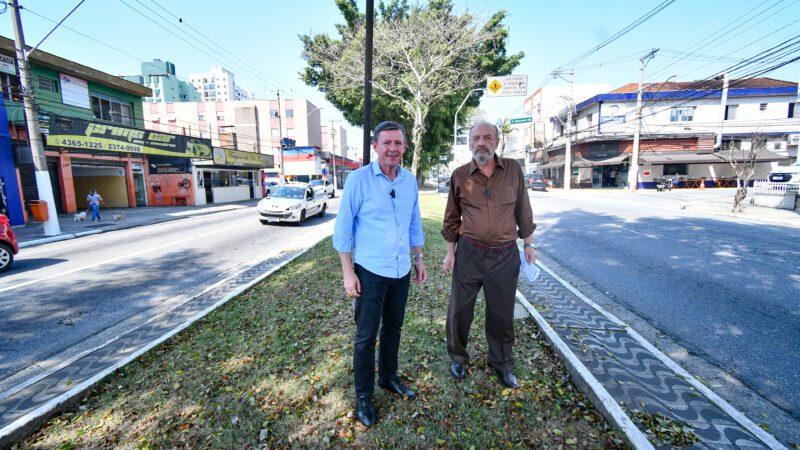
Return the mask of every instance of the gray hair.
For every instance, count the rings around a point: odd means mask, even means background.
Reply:
[[[486,125],[491,126],[495,133],[495,136],[496,140],[499,140],[499,129],[496,125],[483,119],[473,124],[469,131],[469,135],[471,138],[473,130],[478,126],[482,125]]]

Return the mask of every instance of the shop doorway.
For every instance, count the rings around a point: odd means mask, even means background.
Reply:
[[[131,206],[128,199],[128,189],[124,165],[110,165],[114,162],[107,162],[103,165],[80,162],[73,160],[72,170],[77,210],[88,209],[87,195],[90,190],[96,189],[103,199],[103,207],[127,208]]]
[[[60,214],[64,212],[62,203],[61,186],[58,175],[58,163],[55,161],[48,161],[47,164],[48,174],[50,179],[51,185],[53,192],[53,198],[55,203],[56,211]]]
[[[607,188],[624,187],[627,177],[627,168],[622,165],[610,165],[606,166],[597,166],[593,168],[592,177],[592,183],[593,187],[603,187]]]
[[[134,173],[133,176],[135,193],[136,205],[138,207],[143,207],[147,206],[147,192],[145,187],[144,176],[142,173]]]
[[[206,204],[209,204],[214,202],[213,198],[213,194],[212,175],[210,171],[203,171],[203,184],[205,192]]]

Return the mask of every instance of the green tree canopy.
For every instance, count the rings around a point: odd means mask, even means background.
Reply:
[[[460,103],[471,90],[482,86],[487,76],[509,74],[518,65],[523,53],[507,56],[505,47],[508,33],[502,23],[506,12],[498,11],[481,25],[477,18],[467,12],[456,14],[451,0],[433,0],[422,6],[409,6],[406,0],[393,0],[387,3],[380,2],[377,9],[373,35],[373,97],[371,122],[375,124],[384,120],[396,120],[409,130],[410,140],[406,161],[411,163],[411,169],[420,179],[423,171],[438,161],[440,156],[450,154],[453,137],[453,116]],[[321,34],[300,36],[304,46],[303,56],[308,64],[301,76],[306,83],[325,93],[326,98],[342,112],[347,121],[354,125],[360,125],[363,117],[364,97],[364,67],[365,15],[358,10],[355,0],[336,0],[345,23],[337,25],[338,37],[334,38]],[[466,108],[478,106],[480,96],[476,96],[467,101]]]

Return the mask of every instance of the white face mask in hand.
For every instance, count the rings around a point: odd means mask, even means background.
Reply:
[[[520,251],[521,271],[530,282],[534,282],[538,278],[540,271],[539,267],[535,264],[528,264],[525,258],[525,253]]]

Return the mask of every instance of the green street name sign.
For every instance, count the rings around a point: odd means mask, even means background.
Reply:
[[[532,117],[521,117],[523,118],[518,118],[510,119],[509,123],[513,125],[514,124],[531,123],[532,121]]]

